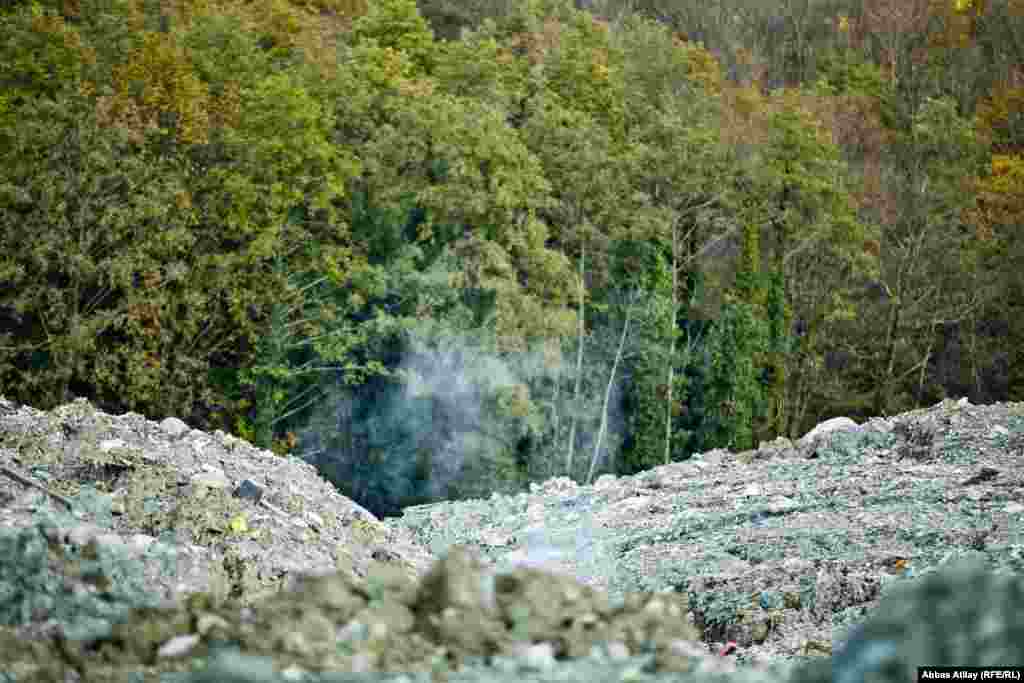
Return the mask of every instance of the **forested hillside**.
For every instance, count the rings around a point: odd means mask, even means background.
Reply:
[[[303,454],[348,495],[380,515],[443,497],[481,496],[561,474],[589,482],[602,472],[630,473],[718,447],[746,449],[779,435],[797,436],[827,417],[889,415],[962,395],[977,403],[1024,400],[1024,240],[1024,3],[1020,0],[592,0],[309,0],[5,0],[0,3],[0,395],[46,410],[81,395],[106,411],[180,417],[197,429],[224,429],[280,453]]]

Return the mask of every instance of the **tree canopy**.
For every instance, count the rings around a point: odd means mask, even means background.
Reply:
[[[747,448],[777,436],[797,437],[825,417],[889,414],[959,394],[978,402],[1021,399],[1021,222],[1024,217],[1024,19],[1018,2],[915,0],[589,2],[585,11],[569,0],[316,0],[188,0],[176,4],[124,0],[31,0],[4,4],[0,23],[0,393],[44,409],[83,395],[107,410],[182,417],[199,429],[224,428],[274,450],[313,456],[344,491],[389,514],[414,501],[516,489],[544,477],[633,472],[717,447]]]

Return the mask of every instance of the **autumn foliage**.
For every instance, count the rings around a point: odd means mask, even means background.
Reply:
[[[198,426],[227,428],[267,444],[292,444],[318,397],[339,389],[372,397],[416,381],[401,359],[421,358],[458,341],[511,371],[476,377],[480,462],[498,452],[510,471],[587,473],[576,453],[635,469],[686,457],[696,450],[800,433],[824,415],[892,412],[960,393],[979,401],[1021,399],[1024,282],[1019,271],[1024,203],[1024,65],[1016,48],[1024,37],[1024,5],[1016,0],[843,0],[833,3],[608,1],[597,16],[566,0],[456,3],[452,0],[37,0],[5,4],[0,21],[0,282],[0,393],[45,407],[85,394],[109,409],[188,417]]]

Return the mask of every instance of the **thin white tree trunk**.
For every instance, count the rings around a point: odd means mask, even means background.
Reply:
[[[555,383],[553,399],[554,412],[553,419],[554,439],[555,447],[554,452],[557,452],[557,442],[560,437],[560,426],[561,410],[560,399],[561,387],[563,376],[562,367],[560,363],[555,376]],[[545,462],[545,477],[550,476],[555,468],[553,460]]]
[[[635,290],[633,298],[627,307],[627,313],[619,343],[606,388],[602,410],[600,427],[586,482],[589,486],[593,477],[607,425],[608,408],[611,391],[618,366],[623,354],[625,344],[628,334],[632,311],[636,296]]]

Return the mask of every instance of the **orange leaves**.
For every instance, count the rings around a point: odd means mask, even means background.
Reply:
[[[945,0],[941,2],[933,0],[935,14],[942,17],[942,31],[930,37],[932,45],[939,47],[949,47],[964,48],[971,45],[976,31],[976,20],[984,11],[984,0]]]
[[[977,198],[976,206],[969,211],[968,220],[975,225],[978,238],[984,241],[991,239],[1002,229],[1024,223],[1024,151],[1019,130],[1014,130],[1013,121],[1019,121],[1024,114],[1024,88],[1003,83],[995,89],[989,98],[979,103],[975,118],[975,124],[980,133],[991,140],[993,153],[988,176],[973,183]]]
[[[879,240],[869,239],[864,241],[862,246],[863,252],[872,256],[875,258],[880,258],[881,253]]]
[[[417,79],[403,80],[398,83],[397,89],[399,94],[405,97],[421,98],[431,96],[434,92],[436,88],[436,84],[434,80],[423,78],[425,79]]]
[[[998,151],[1008,151],[1014,146],[1009,128],[1009,122],[1024,115],[1024,87],[1012,87],[1006,83],[996,87],[990,96],[978,104],[976,112],[976,123],[980,132],[991,139],[994,147]]]
[[[977,198],[977,207],[972,213],[973,222],[978,226],[979,238],[990,237],[1001,228],[1021,225],[1024,221],[1024,156],[1019,155],[993,155],[989,177],[976,182]]]
[[[217,97],[212,97],[209,103],[209,120],[212,127],[218,128],[229,127],[234,128],[238,126],[241,114],[241,85],[236,80],[225,83],[221,93]]]
[[[991,169],[992,177],[998,179],[1008,179],[1016,176],[1020,173],[1021,167],[1021,158],[1004,155],[994,155],[992,159]]]
[[[562,31],[562,25],[557,18],[550,17],[545,20],[542,30],[535,32],[524,32],[513,35],[509,42],[516,54],[526,56],[531,66],[543,62],[547,54],[559,45]]]
[[[135,324],[142,330],[142,334],[147,337],[155,338],[159,336],[162,328],[160,318],[159,309],[157,305],[152,303],[137,303],[129,306],[128,311],[128,320]]]
[[[275,438],[271,447],[272,451],[279,456],[283,456],[292,451],[296,448],[299,442],[297,435],[292,431],[287,431],[282,438]]]
[[[717,95],[721,93],[723,81],[721,68],[717,59],[707,50],[703,46],[688,44],[684,48],[687,53],[687,58],[689,65],[689,75],[691,80],[701,84],[707,93]]]
[[[205,143],[209,129],[209,95],[206,87],[194,73],[188,56],[176,44],[171,34],[144,33],[140,46],[130,52],[125,63],[114,69],[115,94],[111,110],[113,120],[133,126],[153,127],[162,125],[161,115],[171,114],[176,120],[174,127],[177,138],[183,143]]]

